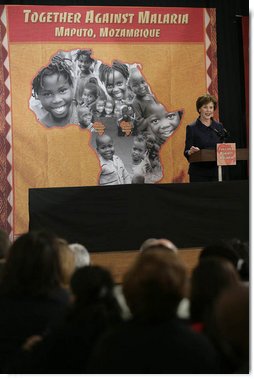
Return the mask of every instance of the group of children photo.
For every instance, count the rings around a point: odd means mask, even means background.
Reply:
[[[69,51],[60,51],[52,57],[50,63],[39,71],[32,81],[32,95],[30,99],[30,108],[35,114],[39,122],[48,128],[65,126],[71,124],[75,124],[93,133],[97,132],[97,126],[103,124],[104,136],[100,133],[93,138],[92,144],[99,156],[101,166],[100,185],[138,183],[152,183],[157,182],[164,177],[159,154],[161,145],[172,135],[179,125],[183,114],[182,109],[169,113],[153,94],[149,85],[142,74],[140,64],[129,64],[115,60],[109,65],[93,58],[91,49],[81,49]],[[121,154],[122,138],[126,139],[126,146]],[[118,155],[115,154],[114,149],[118,150]]]

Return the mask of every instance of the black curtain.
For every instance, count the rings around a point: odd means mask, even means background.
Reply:
[[[30,189],[29,194],[29,229],[32,230],[45,228],[53,231],[70,242],[81,242],[92,252],[131,250],[137,250],[144,240],[151,237],[172,239],[178,247],[199,247],[211,243],[216,239],[223,239],[238,238],[245,241],[249,240],[248,229],[249,220],[248,181],[177,184],[164,184],[128,185],[58,188]]]

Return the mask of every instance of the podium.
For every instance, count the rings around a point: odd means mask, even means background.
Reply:
[[[216,149],[202,149],[198,151],[189,156],[189,161],[190,163],[203,162],[217,162],[217,158]],[[237,148],[236,151],[236,161],[249,160],[249,149],[247,148]],[[218,166],[218,181],[222,181],[222,173],[221,166]]]

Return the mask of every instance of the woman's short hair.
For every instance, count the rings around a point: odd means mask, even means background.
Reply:
[[[200,96],[196,101],[196,107],[198,114],[199,112],[199,111],[202,106],[207,104],[211,102],[214,104],[214,111],[217,107],[217,100],[214,96],[209,94],[207,94]]]
[[[175,316],[178,305],[181,299],[185,296],[187,275],[185,268],[177,255],[166,252],[158,247],[156,251],[143,253],[139,256],[132,267],[125,276],[123,284],[123,292],[126,298],[127,303],[133,315],[140,318],[162,320]]]

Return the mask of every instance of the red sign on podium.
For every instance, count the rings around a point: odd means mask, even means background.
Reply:
[[[221,144],[217,144],[217,165],[219,166],[236,165],[236,144],[234,143],[219,143]]]

